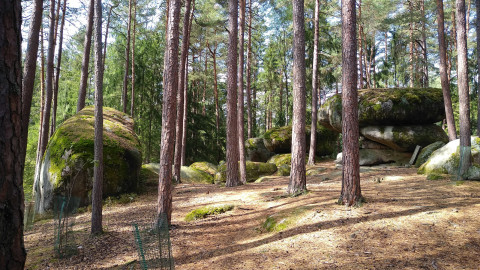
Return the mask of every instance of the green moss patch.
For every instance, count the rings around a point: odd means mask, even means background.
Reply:
[[[441,175],[432,173],[433,174],[428,174],[426,179],[429,180],[440,180],[445,178]]]
[[[287,210],[268,216],[262,224],[263,229],[268,232],[276,232],[281,231],[297,223],[299,219],[307,214],[314,206],[302,206]]]
[[[188,213],[185,217],[185,221],[189,222],[194,220],[203,219],[211,215],[216,215],[221,214],[234,209],[234,205],[222,205],[220,206],[207,206],[200,208],[198,208]]]
[[[192,164],[188,167],[195,169],[205,172],[213,176],[216,172],[217,170],[217,166],[211,163],[207,162],[196,162]]]

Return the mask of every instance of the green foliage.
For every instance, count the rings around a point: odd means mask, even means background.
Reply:
[[[208,216],[221,214],[234,209],[234,205],[222,205],[220,206],[207,206],[193,210],[186,215],[185,220],[187,222],[195,220],[202,219],[206,218]]]

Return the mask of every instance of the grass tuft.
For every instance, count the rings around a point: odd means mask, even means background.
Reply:
[[[185,216],[185,221],[189,222],[190,221],[206,218],[207,216],[221,214],[234,209],[234,205],[222,205],[220,206],[207,206],[203,207],[193,210]]]

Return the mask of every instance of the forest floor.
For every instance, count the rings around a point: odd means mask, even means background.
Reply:
[[[289,177],[271,177],[266,181],[233,188],[195,184],[179,184],[174,188],[171,240],[176,269],[451,269],[480,269],[480,182],[441,180],[428,181],[424,175],[417,175],[415,168],[385,166],[362,169],[361,178],[362,195],[367,199],[361,207],[352,208],[336,204],[341,189],[341,170],[335,168],[333,161],[322,161],[315,166],[322,174],[307,177],[308,193],[297,197],[284,196]],[[149,223],[156,212],[156,187],[151,187],[150,191],[140,195],[131,203],[105,205],[103,212],[105,233],[94,238],[89,237],[91,212],[80,214],[75,219],[74,229],[78,253],[67,259],[55,259],[53,248],[54,227],[51,218],[36,222],[33,227],[25,233],[25,243],[28,254],[26,269],[140,269],[132,229],[132,222]],[[232,204],[236,207],[226,213],[188,222],[184,220],[187,213],[202,206]],[[270,232],[263,226],[268,217],[284,225]]]

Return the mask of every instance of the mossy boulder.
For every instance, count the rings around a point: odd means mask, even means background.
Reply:
[[[284,164],[280,164],[282,165],[277,166],[277,170],[276,175],[281,176],[289,176],[291,171],[291,165]]]
[[[284,153],[291,153],[292,135],[292,126],[282,126],[284,127],[279,127],[268,130],[263,136],[264,142],[266,149],[277,154]],[[320,156],[330,155],[335,152],[337,140],[338,140],[338,132],[333,131],[326,128],[322,126],[317,126],[317,139],[315,155]],[[308,124],[306,127],[306,145],[309,146],[310,142],[310,127]],[[308,150],[308,146],[306,149]]]
[[[190,167],[185,166],[181,166],[181,171],[180,176],[182,183],[194,183],[213,184],[214,182],[214,176],[204,171],[200,170]]]
[[[213,176],[214,176],[217,170],[217,166],[211,163],[207,162],[197,162],[193,163],[188,167],[205,172]]]
[[[265,162],[274,154],[268,150],[265,146],[263,138],[250,138],[245,141],[245,149],[246,159],[247,161],[260,162]]]
[[[52,207],[52,198],[57,195],[65,196],[69,195],[80,198],[80,205],[87,205],[90,201],[91,192],[93,181],[94,153],[94,106],[89,106],[67,120],[59,127],[50,139],[40,167],[40,174],[36,177],[34,185],[34,193],[37,213],[41,213]],[[104,173],[103,196],[106,197],[135,191],[137,187],[141,165],[141,156],[139,140],[133,130],[133,121],[130,116],[111,108],[103,107],[103,141]]]
[[[275,166],[279,167],[283,165],[291,166],[291,158],[292,158],[291,154],[279,154],[272,156],[267,162],[267,163],[271,163],[277,165]]]
[[[394,150],[404,152],[413,152],[416,146],[418,145],[422,147],[426,146],[437,141],[448,142],[448,136],[441,127],[433,124],[429,124],[425,125],[397,126],[368,126],[360,129],[360,133],[366,138],[379,143],[385,145]]]
[[[393,88],[391,89],[364,89],[358,91],[359,109],[359,123],[360,127],[372,125],[418,125],[435,123],[441,121],[445,116],[442,90],[437,88]],[[322,106],[319,111],[319,123],[326,127],[336,131],[341,132],[342,127],[341,123],[342,119],[342,102],[341,95],[334,95],[327,100]]]
[[[423,147],[419,154],[415,163],[415,165],[417,168],[421,166],[422,164],[426,162],[433,152],[442,147],[446,144],[445,143],[441,141],[430,144],[430,145]]]
[[[387,146],[374,141],[368,139],[363,136],[360,136],[359,139],[359,148],[362,149],[391,149]]]
[[[277,165],[270,163],[256,162],[246,161],[246,170],[247,174],[246,177],[248,182],[253,182],[260,177],[274,174],[277,170]],[[218,166],[217,174],[216,172],[215,177],[215,183],[226,183],[226,163]]]
[[[437,174],[439,175],[444,174],[457,175],[459,170],[460,158],[460,141],[459,139],[451,141],[442,147],[434,151],[430,156],[425,163],[422,164],[418,170],[418,173],[428,175],[433,174]],[[463,177],[465,179],[476,180],[480,180],[480,138],[476,136],[472,136],[471,139],[471,165],[467,172]]]
[[[375,165],[392,163],[403,164],[408,164],[410,157],[410,153],[405,153],[399,152],[389,149],[359,149],[359,162],[360,166],[371,166]],[[342,164],[342,153],[339,153],[335,162],[338,164]]]

